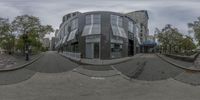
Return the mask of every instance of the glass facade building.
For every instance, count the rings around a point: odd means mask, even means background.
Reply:
[[[93,11],[95,12],[77,13],[73,14],[69,18],[69,14],[64,16],[63,19],[65,19],[60,26],[60,28],[57,35],[59,39],[59,41],[56,46],[58,50],[61,50],[65,52],[75,53],[79,53],[81,56],[81,58],[92,59],[102,59],[104,60],[109,59],[124,58],[122,57],[134,56],[137,52],[137,47],[142,42],[140,42],[137,23],[133,19],[128,16],[124,14],[114,12],[100,11]]]

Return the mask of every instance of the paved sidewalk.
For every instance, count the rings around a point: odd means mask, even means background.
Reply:
[[[174,59],[160,54],[156,54],[163,58],[177,64],[183,66],[185,68],[187,68],[194,67],[194,63],[190,62],[183,61]]]
[[[106,60],[94,59],[90,59],[80,58],[82,59],[78,58],[75,60],[75,58],[71,58],[67,57],[64,53],[59,53],[60,55],[72,60],[73,61],[77,62],[81,64],[94,65],[98,65],[96,66],[101,65],[99,66],[104,65],[109,65],[118,64],[124,62],[125,62],[134,58],[136,58],[143,55],[144,54],[137,54],[131,57],[125,57],[117,59]]]
[[[39,54],[30,56],[30,60],[28,61],[25,60],[24,56],[20,56],[14,55],[13,56],[4,54],[2,55],[0,55],[0,71],[8,70],[17,69],[19,68],[17,67],[21,67],[26,64],[33,62],[33,60],[35,60],[41,56],[42,56],[43,53],[41,53]]]

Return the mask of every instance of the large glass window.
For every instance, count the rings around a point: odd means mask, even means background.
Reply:
[[[123,17],[116,15],[111,15],[111,23],[114,27],[115,26],[123,27]]]
[[[77,29],[74,30],[70,32],[67,42],[68,41],[75,39],[75,34],[76,36]]]
[[[111,15],[111,26],[113,33],[114,36],[119,36],[120,37],[127,38],[127,36],[123,28],[123,18],[120,16],[115,15]]]
[[[87,15],[86,18],[86,24],[83,31],[82,36],[92,35],[96,34],[100,34],[101,32],[101,16],[99,15]]]
[[[134,33],[134,29],[133,31],[134,27],[133,22],[129,20],[128,23],[128,31],[132,33]]]
[[[71,23],[71,27],[67,27],[71,29],[68,30],[70,31],[67,41],[69,41],[75,39],[75,36],[78,29],[78,19],[76,18],[72,20]]]
[[[71,30],[76,30],[74,29],[78,28],[78,19],[77,18],[71,21]]]
[[[112,43],[111,44],[111,58],[120,58],[121,56],[122,48],[122,44]]]
[[[93,24],[100,24],[101,22],[101,16],[99,15],[93,15]]]
[[[141,40],[139,36],[139,27],[137,26],[135,27],[136,31],[135,34],[135,38],[137,38],[139,44],[141,44]]]
[[[86,15],[86,25],[88,25],[92,24],[92,16],[90,15]]]

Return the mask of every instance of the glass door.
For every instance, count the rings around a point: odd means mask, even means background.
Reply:
[[[99,58],[99,43],[94,43],[94,58]]]
[[[98,59],[99,57],[99,51],[100,53],[99,47],[99,43],[87,43],[86,46],[86,58],[88,58],[92,59],[93,58]]]

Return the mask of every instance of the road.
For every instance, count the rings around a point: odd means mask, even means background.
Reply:
[[[193,86],[176,80],[182,79],[185,80],[184,77],[189,75],[184,73],[184,71],[173,66],[167,63],[160,59],[156,56],[152,54],[147,54],[120,64],[108,66],[103,66],[79,65],[61,56],[55,52],[46,52],[44,56],[34,63],[22,69],[6,72],[0,72],[0,94],[1,100],[95,100],[134,100],[132,99],[141,100],[160,100],[161,97],[164,100],[199,100],[200,96],[199,94],[200,90],[200,86]],[[192,80],[196,82],[195,80],[199,78],[200,74],[194,74],[194,72],[192,76],[197,76],[194,78],[190,78],[186,81]],[[133,78],[131,81],[126,79],[123,75],[118,74],[118,71],[129,77]],[[86,73],[81,74],[76,71],[82,71]],[[98,77],[94,77],[96,73]],[[176,79],[172,78],[178,76]],[[87,73],[90,73],[87,77]]]
[[[131,60],[132,61],[130,61],[116,65],[113,66],[116,68],[116,69],[124,74],[129,77],[132,78],[140,80],[153,81],[158,80],[162,80],[175,77],[176,76],[180,74],[183,70],[172,65],[164,61],[155,55],[153,54],[145,54],[141,56]]]
[[[37,61],[30,65],[25,67],[25,68],[13,71],[3,72],[0,73],[0,85],[4,85],[13,84],[17,83],[22,82],[29,79],[38,72],[43,73],[57,73],[66,72],[71,70],[79,66],[79,65],[67,59],[66,59],[55,52],[53,52],[49,51],[51,52],[46,52],[42,58],[41,58]]]
[[[47,73],[57,73],[69,71],[79,66],[78,65],[78,64],[75,63],[67,59],[66,59],[55,52],[51,51],[49,52],[47,52],[41,59],[34,63],[26,67],[27,69],[38,72]]]

